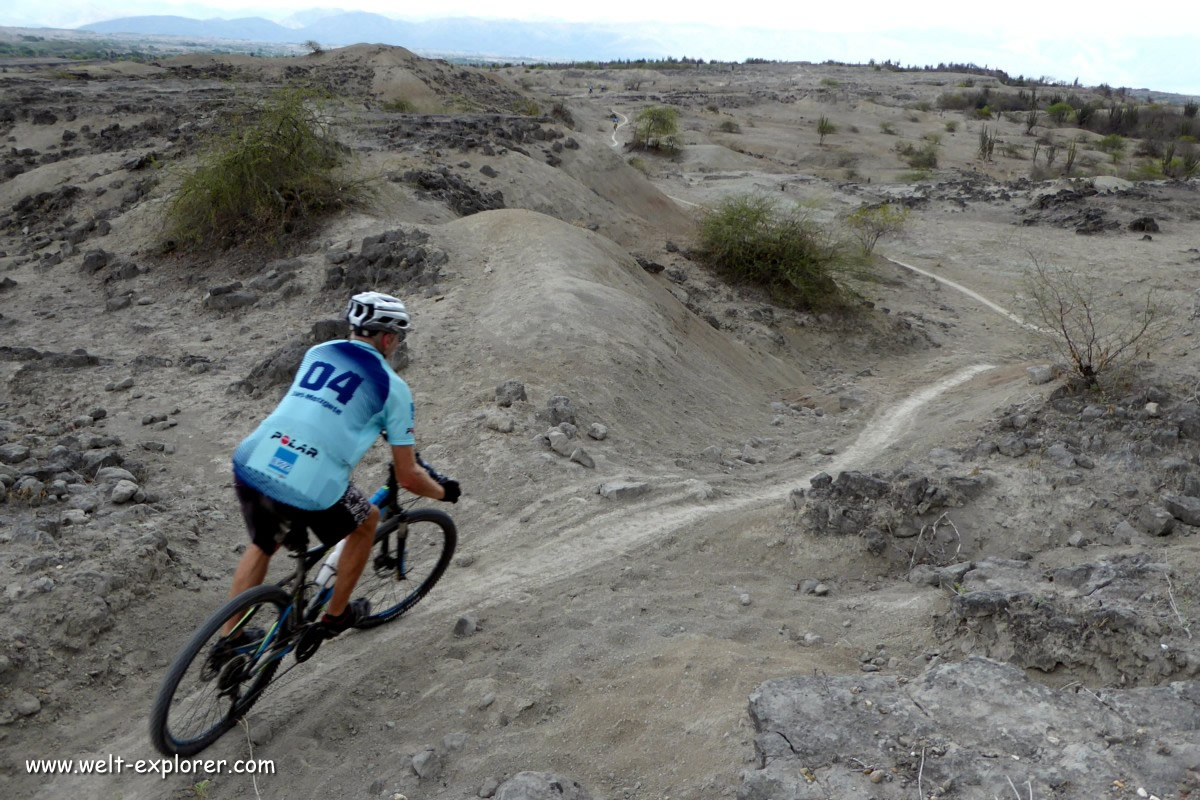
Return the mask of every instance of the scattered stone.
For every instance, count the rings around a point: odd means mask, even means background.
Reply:
[[[250,306],[258,302],[260,298],[258,294],[248,291],[233,291],[216,294],[210,293],[203,299],[203,306],[209,310],[226,311]]]
[[[1055,444],[1046,450],[1046,456],[1060,467],[1068,469],[1072,468],[1076,466],[1076,458],[1063,444]]]
[[[833,482],[832,476],[825,472],[821,472],[810,479],[810,485],[814,488],[826,488],[831,486]]]
[[[720,463],[722,459],[722,449],[714,445],[711,445],[702,451],[702,458],[713,463]]]
[[[1185,524],[1193,526],[1200,526],[1200,498],[1184,496],[1169,496],[1162,498],[1165,509],[1172,516]]]
[[[1085,407],[1081,415],[1082,420],[1087,422],[1096,420],[1106,416],[1106,411],[1102,406],[1091,404]]]
[[[14,711],[19,715],[25,717],[33,716],[40,712],[41,708],[41,702],[33,695],[21,689],[14,689],[11,694],[11,699]]]
[[[589,428],[587,435],[594,440],[601,441],[607,438],[608,430],[606,426],[598,422],[592,424]]]
[[[139,489],[138,485],[128,480],[120,480],[114,487],[111,494],[111,501],[115,504],[122,504],[127,502],[134,498]]]
[[[557,427],[549,430],[545,436],[551,449],[558,454],[569,457],[573,452],[575,448],[567,434]]]
[[[818,453],[822,455],[829,456],[835,455],[837,451],[836,447],[830,446],[823,446],[818,449]]]
[[[30,448],[19,444],[11,443],[0,446],[0,462],[7,464],[17,464],[23,462],[29,458],[30,454]]]
[[[1156,418],[1160,416],[1160,407],[1158,403],[1154,402],[1150,402],[1145,405],[1144,410],[1149,417]]]
[[[530,772],[520,772],[500,786],[494,796],[499,800],[591,800],[591,795],[577,782],[548,773]]]
[[[82,264],[82,269],[86,272],[94,273],[108,265],[110,258],[110,254],[102,249],[94,249],[86,252]]]
[[[801,640],[801,644],[809,647],[814,646],[818,646],[824,643],[824,638],[818,634],[809,632],[804,634]]]
[[[1150,216],[1142,216],[1130,222],[1129,226],[1129,230],[1135,232],[1155,233],[1160,232],[1160,228],[1155,219]]]
[[[415,755],[412,760],[412,769],[422,780],[428,780],[436,778],[440,772],[441,767],[440,760],[436,752],[432,749],[425,749]]]
[[[651,490],[650,484],[645,482],[623,481],[602,484],[597,491],[603,497],[616,500],[630,500],[648,494]]]
[[[493,798],[499,787],[499,783],[495,778],[489,777],[483,781],[477,793],[480,798]]]
[[[510,407],[515,401],[528,401],[525,386],[522,382],[514,380],[506,380],[497,386],[496,391],[496,404],[502,407]]]
[[[489,165],[484,164],[480,169],[479,172],[485,176],[489,178],[494,178],[498,176],[497,172],[494,168]]]
[[[478,631],[479,625],[477,616],[473,614],[466,614],[459,618],[456,623],[454,629],[454,635],[461,637],[471,636]]]
[[[1089,542],[1082,532],[1076,531],[1069,537],[1068,542],[1069,546],[1077,548],[1084,548]]]
[[[562,396],[555,396],[550,399],[547,407],[551,425],[557,425],[563,422],[576,423],[576,411],[569,398]]]
[[[1054,369],[1049,365],[1039,365],[1027,368],[1027,373],[1031,384],[1038,385],[1048,383],[1054,379]]]
[[[745,606],[751,605],[752,600],[751,596],[748,592],[744,592],[739,595],[739,601],[740,605]]]
[[[495,431],[503,433],[510,433],[515,429],[515,424],[511,415],[502,412],[490,411],[485,418],[485,423],[488,428]]]
[[[998,445],[997,449],[1002,454],[1009,457],[1016,458],[1024,455],[1027,451],[1027,446],[1025,441],[1022,437],[1011,434],[1002,439]]]
[[[595,465],[594,459],[581,447],[577,447],[570,453],[570,461],[577,463],[589,469],[593,469]]]

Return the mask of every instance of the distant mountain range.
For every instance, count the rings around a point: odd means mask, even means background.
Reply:
[[[81,26],[80,30],[109,34],[169,35],[196,38],[234,39],[268,43],[303,43],[312,39],[324,46],[339,46],[360,43],[400,45],[412,50],[516,57],[520,55],[544,59],[577,60],[655,57],[670,55],[667,45],[646,34],[639,26],[605,25],[585,23],[541,23],[473,18],[449,18],[415,22],[395,20],[376,14],[361,12],[343,12],[309,22],[302,27],[288,27],[260,17],[200,20],[179,16],[145,16],[125,17]]]

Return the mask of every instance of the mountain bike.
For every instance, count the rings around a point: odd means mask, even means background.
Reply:
[[[289,553],[297,561],[293,574],[279,583],[252,587],[229,601],[198,628],[170,666],[160,686],[150,714],[150,737],[156,749],[165,756],[192,756],[208,747],[236,724],[261,697],[272,682],[314,656],[326,636],[319,620],[332,595],[343,541],[330,548],[322,544]],[[395,620],[416,605],[442,577],[454,553],[458,534],[452,518],[443,511],[426,507],[410,507],[418,498],[398,503],[399,487],[389,464],[387,483],[370,498],[382,513],[371,554],[354,593],[370,600],[372,613],[355,627],[370,628]],[[230,638],[252,626],[266,631],[264,638],[231,648],[220,630],[232,617],[237,621]],[[307,532],[294,529],[285,541],[306,541]],[[417,460],[436,481],[442,477],[421,459]],[[313,581],[306,573],[325,558]]]

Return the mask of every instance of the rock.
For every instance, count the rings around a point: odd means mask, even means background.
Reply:
[[[707,461],[714,463],[720,463],[722,459],[722,449],[714,445],[711,445],[703,450],[701,456]]]
[[[499,782],[494,778],[489,777],[483,781],[477,793],[480,798],[493,798],[499,787]]]
[[[1181,496],[1167,496],[1162,499],[1166,510],[1175,518],[1188,525],[1195,526],[1200,526],[1200,498]]]
[[[601,441],[607,438],[608,430],[606,426],[598,422],[592,424],[589,428],[587,435],[594,440]]]
[[[1069,469],[1075,467],[1076,463],[1076,458],[1063,444],[1055,444],[1046,450],[1046,456],[1062,468]]]
[[[86,252],[82,264],[82,269],[86,272],[96,272],[105,267],[109,262],[111,255],[102,249],[94,249]]]
[[[570,439],[575,439],[578,435],[578,428],[574,425],[567,422],[563,422],[556,427],[564,433]]]
[[[124,459],[116,450],[109,448],[87,450],[83,455],[83,468],[86,473],[91,474],[103,467],[118,465],[122,463]]]
[[[1129,231],[1140,232],[1155,233],[1160,232],[1160,228],[1155,219],[1150,216],[1142,216],[1130,222],[1129,227]]]
[[[1093,421],[1104,417],[1107,413],[1104,407],[1095,404],[1091,404],[1085,407],[1081,415],[1081,419],[1086,422]]]
[[[1085,547],[1089,542],[1082,532],[1076,530],[1069,538],[1068,542],[1069,546],[1077,548]]]
[[[549,773],[529,772],[520,772],[502,784],[495,794],[496,800],[591,800],[591,795],[575,781]]]
[[[604,483],[598,489],[599,494],[603,497],[616,500],[629,500],[645,495],[651,491],[651,485],[645,482],[623,481]]]
[[[440,760],[436,752],[431,749],[426,749],[416,754],[412,760],[412,770],[423,780],[431,780],[436,778],[440,773],[441,767]]]
[[[467,734],[462,732],[452,732],[445,735],[443,739],[443,744],[446,749],[450,751],[460,751],[464,746],[467,739]]]
[[[509,407],[515,402],[528,400],[525,387],[522,382],[514,380],[506,380],[497,386],[496,391],[496,404],[502,407]]]
[[[257,303],[260,298],[256,293],[247,291],[232,291],[227,293],[215,294],[211,293],[204,298],[203,305],[207,309],[219,311],[225,311],[249,306]]]
[[[1049,365],[1039,365],[1027,368],[1027,373],[1031,384],[1038,385],[1047,383],[1053,380],[1054,376],[1053,368]]]
[[[998,451],[1003,455],[1014,458],[1024,455],[1027,451],[1027,446],[1023,437],[1011,434],[1002,439],[998,445]]]
[[[713,498],[716,493],[712,486],[702,481],[690,479],[684,484],[688,498],[698,501],[705,501]]]
[[[1137,514],[1137,525],[1146,533],[1155,536],[1161,536],[1169,534],[1174,528],[1176,520],[1170,511],[1158,506],[1148,505],[1142,507]]]
[[[97,484],[114,483],[121,481],[126,481],[136,483],[137,479],[132,473],[120,467],[112,466],[105,466],[98,470],[93,478]]]
[[[454,629],[454,635],[462,637],[473,635],[479,629],[479,625],[477,616],[473,614],[466,614],[459,618],[456,623]]]
[[[122,504],[131,500],[139,490],[137,484],[127,480],[120,480],[114,487],[111,494],[111,501],[115,504]]]
[[[569,457],[575,448],[567,434],[558,428],[551,428],[545,436],[551,449],[558,454]]]
[[[486,177],[491,178],[495,178],[498,174],[496,170],[489,165],[484,164],[478,171]]]
[[[752,601],[751,594],[744,592],[739,595],[739,601],[740,605],[745,606],[751,605]]]
[[[739,457],[741,461],[751,464],[756,464],[763,463],[765,459],[748,443],[744,447]]]
[[[818,634],[809,632],[804,634],[801,640],[801,644],[808,647],[824,644],[824,638]]]
[[[21,689],[14,689],[10,697],[14,711],[19,715],[25,717],[33,716],[40,712],[41,708],[41,704],[37,697]]]
[[[833,482],[832,476],[825,472],[821,472],[810,479],[810,484],[812,488],[817,489],[830,487]]]
[[[487,414],[485,419],[485,423],[488,428],[495,431],[503,433],[511,433],[515,427],[514,419],[508,413],[492,411]]]
[[[11,443],[0,446],[0,462],[7,464],[17,464],[23,462],[29,458],[31,452],[29,447],[19,444]]]
[[[591,469],[595,467],[595,463],[592,457],[581,447],[577,447],[571,452],[570,461],[577,463],[587,468]]]
[[[576,412],[574,407],[569,398],[562,396],[555,396],[550,399],[547,407],[549,412],[550,424],[557,425],[563,422],[576,423]]]

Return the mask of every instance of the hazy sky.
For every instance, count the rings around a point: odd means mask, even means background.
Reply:
[[[665,42],[693,44],[675,55],[739,60],[751,56],[784,59],[861,61],[892,58],[908,65],[966,60],[1004,69],[1010,73],[1124,86],[1200,94],[1200,4],[1193,0],[1158,0],[1149,6],[1124,5],[1111,14],[1097,4],[1012,0],[1002,3],[976,3],[960,0],[859,0],[855,2],[796,3],[785,0],[738,0],[722,3],[698,3],[694,0],[607,0],[591,3],[568,3],[561,0],[530,0],[502,6],[490,0],[445,0],[410,11],[402,4],[386,0],[353,0],[353,5],[327,4],[407,19],[466,16],[609,23],[663,22],[656,28]],[[307,5],[291,0],[50,0],[8,0],[0,12],[0,24],[70,27],[116,17],[149,14],[176,14],[198,18],[260,16],[280,21]],[[679,24],[714,26],[707,31],[689,26],[686,39],[678,29]]]

